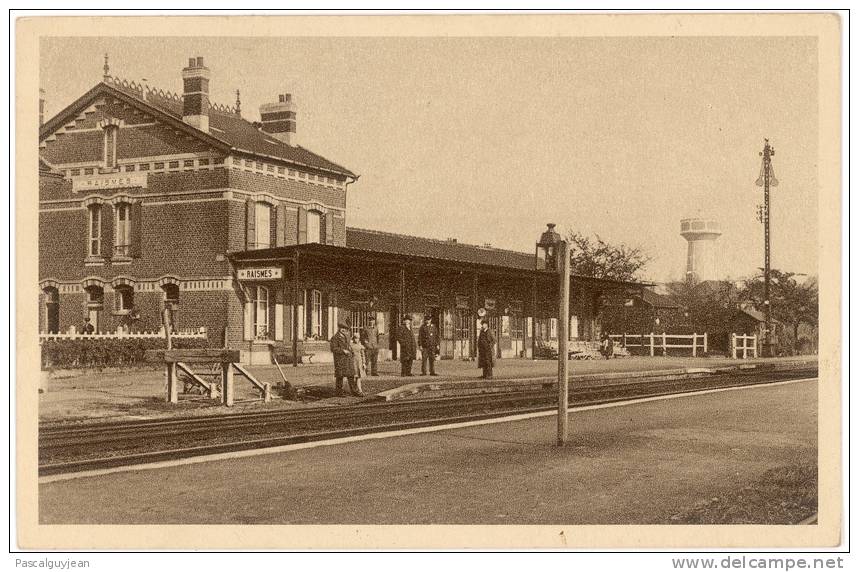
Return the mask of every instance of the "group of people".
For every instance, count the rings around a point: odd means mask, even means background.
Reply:
[[[338,332],[330,339],[330,348],[334,358],[335,393],[342,396],[344,389],[344,377],[348,382],[350,393],[355,396],[364,396],[360,380],[368,375],[378,376],[379,333],[374,319],[370,316],[366,326],[357,333],[352,334],[350,326],[344,322],[338,323]],[[412,320],[409,315],[405,315],[396,333],[396,340],[399,344],[399,358],[401,365],[401,376],[408,377],[413,375],[412,370],[413,364],[417,357],[417,348],[421,349],[421,375],[439,376],[435,369],[435,363],[440,354],[440,340],[438,328],[433,322],[432,316],[427,315],[418,331],[417,342],[412,327]],[[483,319],[477,343],[478,359],[478,367],[483,369],[483,379],[491,379],[493,375],[495,339],[491,332],[487,321]]]
[[[360,397],[364,395],[361,385],[361,379],[368,375],[368,367],[370,376],[377,376],[379,333],[374,320],[371,316],[366,326],[357,333],[351,334],[351,327],[345,322],[338,323],[337,333],[330,339],[330,348],[334,358],[335,391],[337,395],[343,394],[344,377],[348,381],[350,394]]]

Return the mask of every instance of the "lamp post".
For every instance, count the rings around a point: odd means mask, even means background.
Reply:
[[[565,445],[568,435],[568,361],[569,357],[568,346],[569,337],[568,333],[569,317],[570,283],[570,270],[571,262],[567,243],[561,239],[560,235],[554,230],[555,224],[548,224],[547,229],[542,235],[536,246],[535,261],[538,270],[558,273],[559,279],[558,366],[558,409],[557,442],[559,446]],[[543,268],[539,267],[542,258]]]

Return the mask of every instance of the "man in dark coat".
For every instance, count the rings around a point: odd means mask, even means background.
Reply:
[[[477,348],[478,350],[478,367],[483,368],[483,373],[482,377],[485,379],[490,379],[493,377],[494,355],[494,350],[495,338],[489,330],[488,321],[484,320],[481,323],[481,331],[478,338]]]
[[[411,318],[406,314],[402,319],[402,325],[398,331],[397,340],[400,345],[400,353],[399,358],[401,362],[401,376],[412,376],[411,370],[413,362],[416,358],[416,345],[414,336],[411,325]]]
[[[378,354],[379,334],[374,317],[369,317],[366,326],[360,331],[360,340],[365,348],[365,355],[367,363],[367,367],[370,371],[369,375],[378,376],[377,369]]]
[[[344,323],[339,323],[337,332],[330,340],[330,348],[333,355],[334,361],[335,390],[337,395],[342,395],[343,391],[343,378],[347,377],[350,388],[351,394],[358,395],[359,393],[355,379],[354,359],[354,354],[351,346],[350,335],[350,327]]]
[[[421,375],[427,375],[427,361],[429,364],[429,371],[431,376],[437,376],[434,364],[436,356],[440,353],[440,345],[438,331],[437,327],[432,322],[432,316],[427,315],[422,325],[419,330],[419,344],[422,354]]]

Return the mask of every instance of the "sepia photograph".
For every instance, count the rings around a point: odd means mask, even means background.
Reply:
[[[19,542],[29,548],[487,548],[836,546],[842,531],[841,428],[841,24],[838,14],[698,14],[676,15],[37,17],[17,21],[17,467]]]

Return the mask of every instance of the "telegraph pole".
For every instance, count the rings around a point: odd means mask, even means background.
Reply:
[[[756,182],[756,186],[763,186],[764,192],[764,204],[758,207],[758,219],[764,226],[764,298],[765,334],[762,353],[766,357],[772,357],[772,346],[771,329],[772,331],[770,288],[771,283],[770,248],[770,188],[778,185],[772,166],[772,157],[774,153],[774,148],[770,146],[768,139],[765,139],[765,145],[763,151],[758,154],[762,157],[761,171]]]
[[[559,276],[560,276],[558,338],[559,345],[558,360],[558,383],[559,389],[558,412],[558,446],[565,445],[568,435],[568,370],[569,360],[568,343],[569,337],[568,330],[569,326],[570,286],[571,262],[567,241],[560,241],[557,245],[557,255],[560,263]]]

